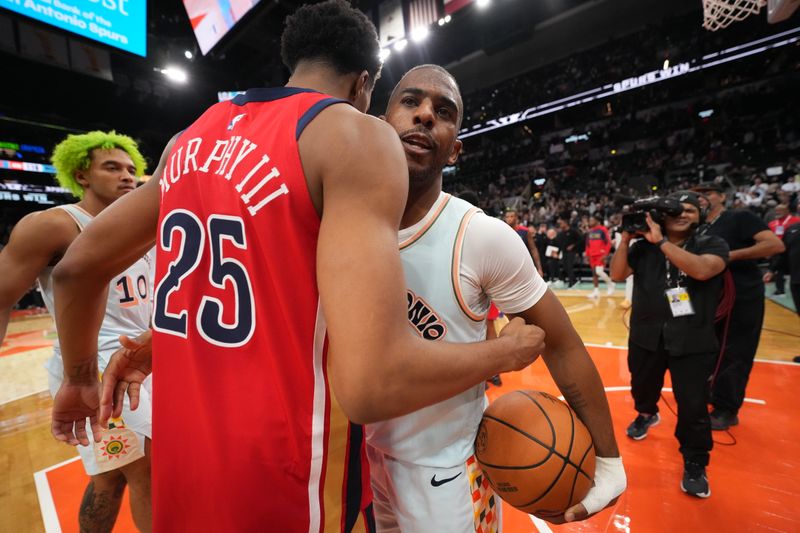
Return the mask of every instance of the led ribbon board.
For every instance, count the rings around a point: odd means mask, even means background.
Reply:
[[[113,47],[142,56],[146,56],[146,0],[0,0],[0,6],[7,9],[39,21]]]
[[[522,111],[494,119],[460,130],[458,138],[462,139],[481,134],[581,104],[648,85],[661,82],[721,64],[740,59],[800,41],[800,28],[795,28],[783,32],[707,55],[689,62],[683,62],[667,68],[650,72],[599,87],[557,100],[531,107]]]

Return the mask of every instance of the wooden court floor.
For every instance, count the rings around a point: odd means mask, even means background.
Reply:
[[[769,301],[757,359],[741,416],[742,422],[729,433],[715,433],[715,447],[709,469],[712,497],[707,500],[692,499],[679,491],[681,464],[674,436],[675,417],[665,402],[661,403],[662,422],[644,441],[634,442],[624,437],[624,430],[634,415],[625,360],[627,335],[626,314],[619,306],[622,295],[591,301],[581,291],[556,291],[602,373],[629,479],[629,489],[613,509],[606,510],[585,523],[561,526],[551,526],[505,506],[504,529],[507,533],[560,531],[591,532],[731,531],[800,532],[800,513],[795,504],[800,495],[800,429],[794,417],[797,411],[793,393],[800,385],[800,366],[787,362],[800,353],[800,320],[795,313]],[[7,339],[0,350],[0,532],[76,531],[75,516],[85,480],[74,450],[53,440],[49,432],[49,412],[51,405],[43,363],[51,353],[52,321],[47,317],[28,317],[12,321]],[[502,387],[489,388],[490,399],[513,389],[538,389],[558,394],[542,362],[538,362],[521,372],[504,375]],[[133,531],[131,522],[124,507],[116,531]],[[667,382],[663,398],[674,409],[674,402]]]

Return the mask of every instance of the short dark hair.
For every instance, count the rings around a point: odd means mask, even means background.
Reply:
[[[322,3],[302,6],[293,14],[287,17],[281,41],[281,54],[284,65],[293,73],[299,62],[307,60],[325,62],[341,74],[368,72],[373,83],[378,77],[381,66],[379,55],[380,45],[375,27],[365,14],[349,5],[345,0],[328,0]]]
[[[458,112],[456,127],[460,128],[462,123],[464,111],[463,99],[461,93],[460,86],[455,78],[447,69],[436,64],[422,64],[411,68],[403,75],[400,81],[395,86],[389,98],[389,103],[393,102],[397,92],[397,91],[403,79],[414,71],[426,69],[433,70],[443,75],[451,80],[456,89]]]

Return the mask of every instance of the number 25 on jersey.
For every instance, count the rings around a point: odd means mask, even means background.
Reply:
[[[169,253],[178,245],[176,258],[169,263],[166,275],[155,289],[153,327],[160,332],[187,338],[191,321],[199,333],[207,342],[218,346],[234,348],[245,345],[252,337],[255,327],[255,310],[251,279],[244,265],[233,257],[224,257],[225,241],[241,250],[247,250],[247,242],[243,220],[239,217],[222,215],[210,215],[204,224],[191,212],[176,208],[164,217],[159,233],[159,246]],[[225,302],[204,292],[200,305],[195,311],[170,305],[170,297],[181,289],[182,282],[196,271],[204,252],[210,256],[206,287],[211,286],[225,291]],[[233,304],[233,321],[227,324],[223,319],[225,308]],[[203,275],[199,272],[193,275]]]

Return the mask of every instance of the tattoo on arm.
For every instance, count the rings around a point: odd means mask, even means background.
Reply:
[[[588,407],[588,403],[584,397],[583,394],[577,384],[573,383],[569,383],[560,387],[561,392],[569,405],[578,413],[585,408]]]
[[[96,357],[93,357],[77,364],[72,365],[68,374],[68,377],[72,379],[82,380],[87,379],[97,379],[98,376],[97,361]]]

